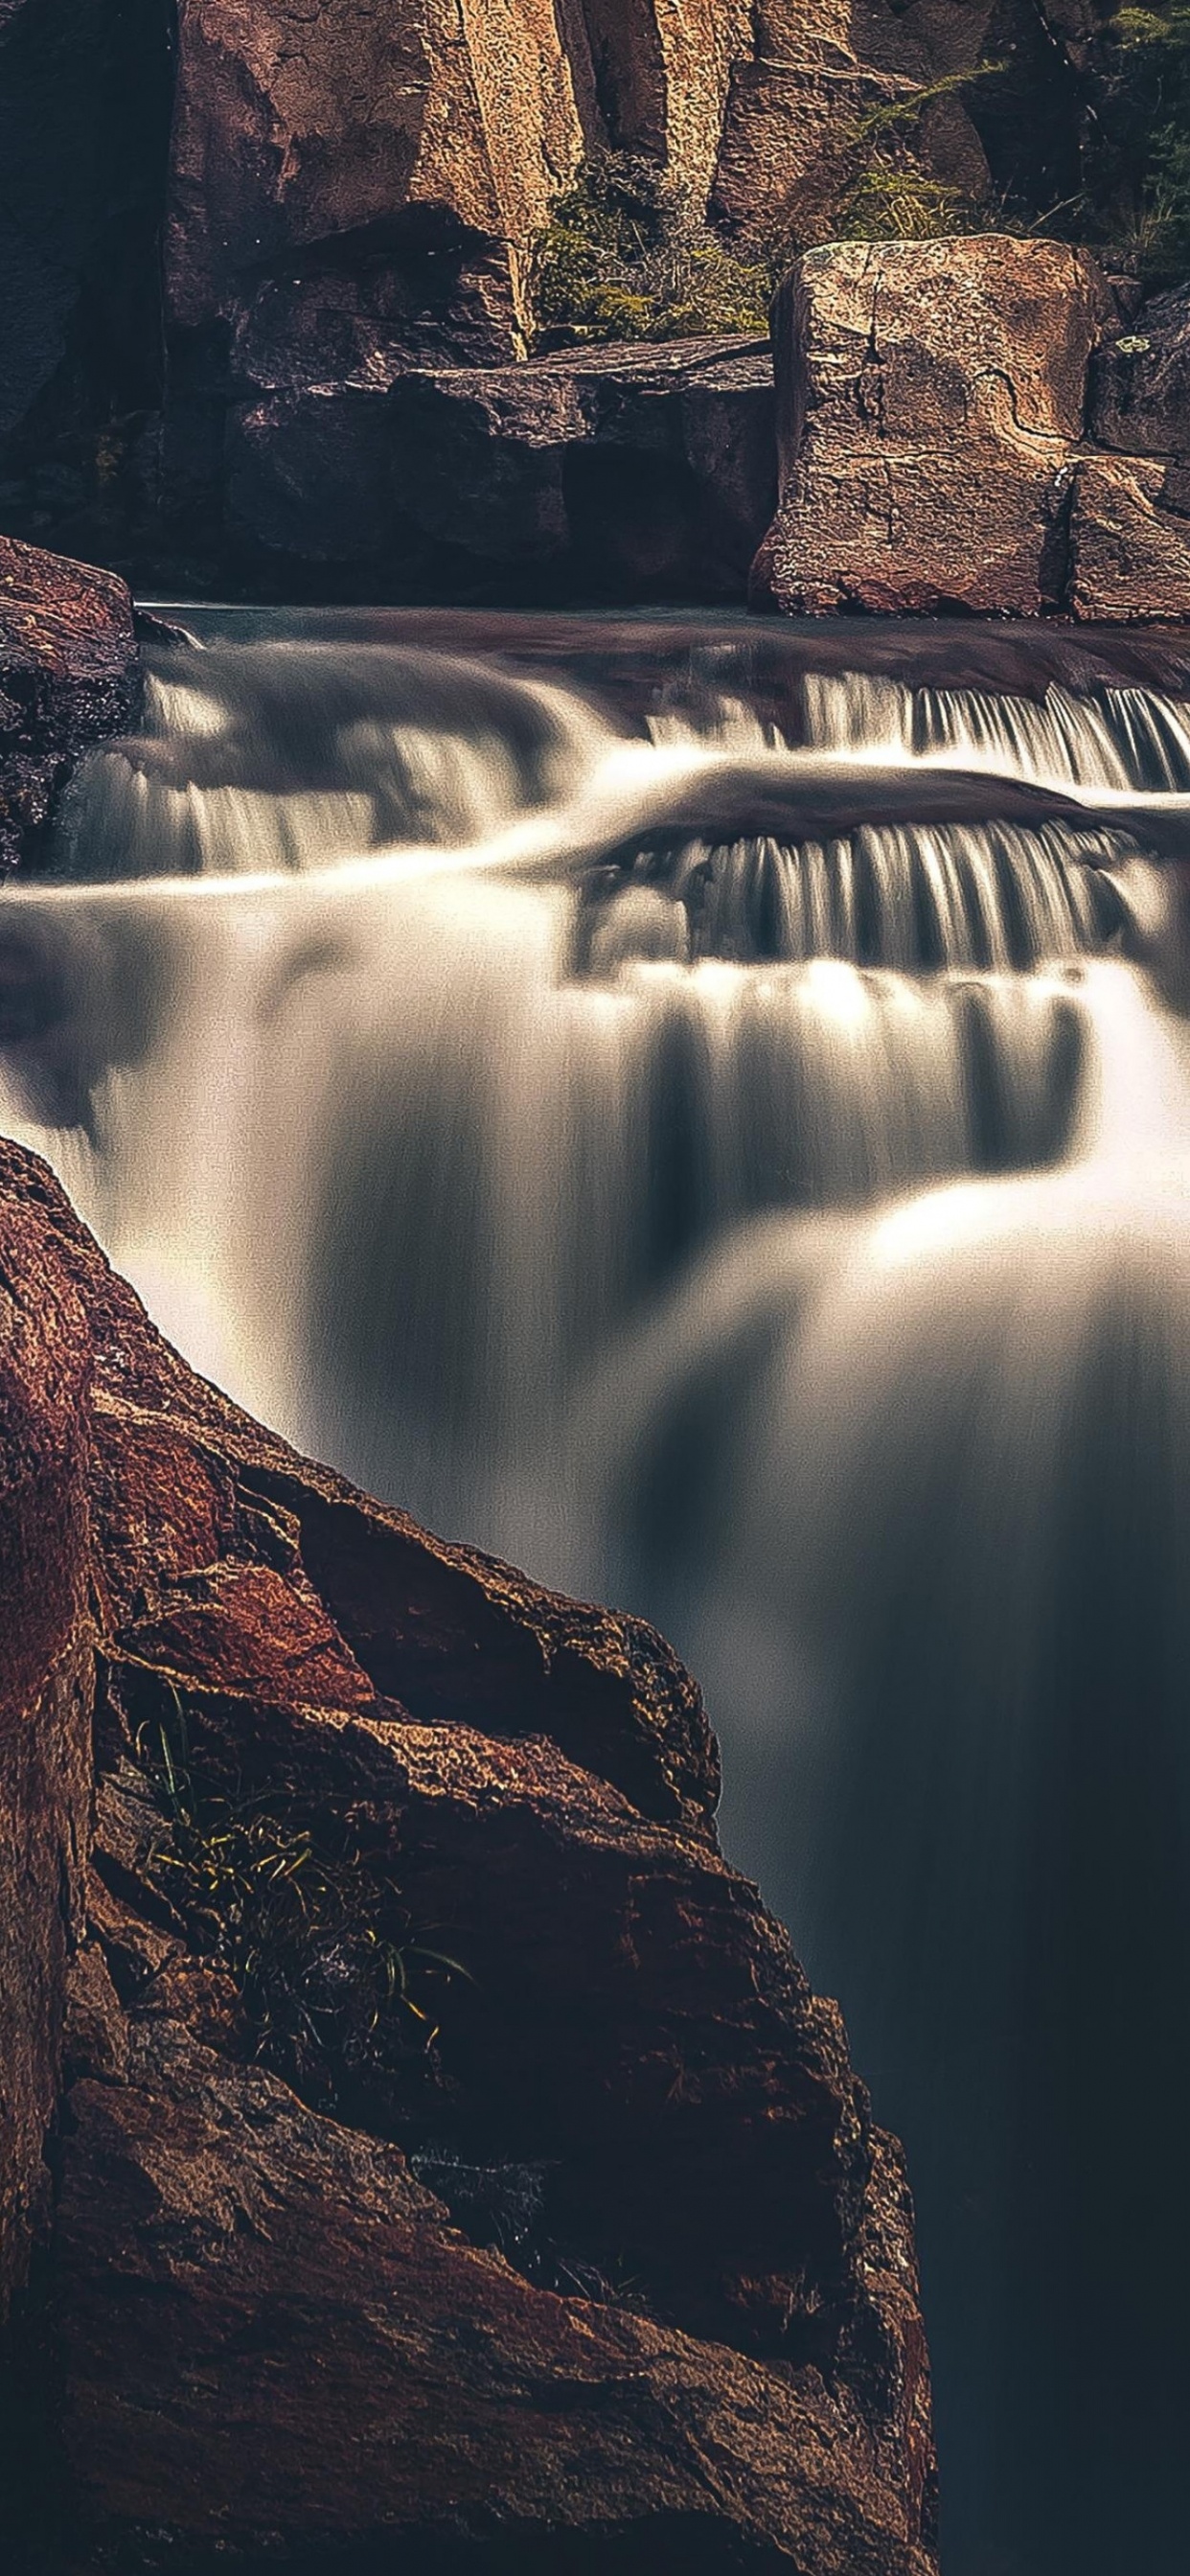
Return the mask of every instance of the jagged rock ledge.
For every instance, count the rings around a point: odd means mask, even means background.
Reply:
[[[132,601],[124,583],[113,575],[19,543],[0,534],[0,876],[35,849],[50,816],[55,798],[76,760],[94,740],[128,726],[137,706],[140,675]]]
[[[27,2563],[43,2571],[386,2566],[556,2571],[786,2569],[802,2576],[930,2576],[933,2484],[927,2373],[905,2186],[895,2145],[873,2128],[835,2007],[812,1996],[784,1933],[715,1843],[716,1752],[694,1683],[642,1623],[551,1596],[501,1564],[434,1539],[289,1450],[195,1376],[158,1336],[36,1158],[0,1145],[0,2042],[0,2236]]]

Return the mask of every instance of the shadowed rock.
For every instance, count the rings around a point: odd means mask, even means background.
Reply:
[[[0,1429],[38,1473],[10,1480],[3,1582],[23,1641],[21,1670],[0,1669],[3,1736],[37,1750],[32,1770],[4,1773],[5,1845],[33,1832],[48,1861],[0,1883],[0,1932],[27,2065],[20,2136],[6,2147],[5,2263],[19,2282],[35,2225],[48,2241],[17,2351],[26,2403],[27,2524],[44,2568],[213,2568],[231,2548],[248,2563],[371,2566],[380,2547],[414,2550],[418,2569],[787,2568],[808,2576],[929,2576],[932,2483],[927,2384],[904,2186],[895,2149],[872,2128],[834,2007],[813,1999],[784,1933],[717,1852],[717,1757],[694,1684],[643,1623],[568,1601],[360,1496],[243,1417],[163,1345],[36,1159],[0,1146],[5,1292],[22,1320],[8,1346]],[[216,1854],[265,1834],[272,1874],[309,1864],[284,1948],[266,1928],[246,1963]],[[363,2019],[352,2009],[372,1924],[397,1905],[412,1989],[442,1947],[433,2041],[392,1991]],[[72,1952],[55,2208],[37,2149],[52,2108],[68,1947]],[[95,1690],[94,1835],[82,1913],[83,1712]],[[349,1884],[360,1912],[320,1934],[322,1897]],[[74,1677],[69,1760],[62,1757],[63,1671]]]

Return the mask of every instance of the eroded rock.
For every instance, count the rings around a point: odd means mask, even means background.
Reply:
[[[418,2567],[788,2568],[808,2576],[928,2576],[933,2564],[928,2387],[904,2184],[895,2150],[872,2129],[835,2008],[812,1997],[784,1934],[715,1844],[716,1755],[694,1684],[643,1623],[548,1595],[508,1568],[432,1538],[263,1433],[168,1351],[34,1157],[0,1146],[0,1211],[33,1296],[0,1404],[4,1429],[43,1419],[75,1482],[65,1634],[87,1579],[96,1629],[96,1785],[89,1903],[58,1935],[58,1960],[74,1945],[55,2234],[30,2343],[57,2465],[34,2482],[46,2566],[213,2567],[231,2550],[294,2564],[318,2549],[412,2548]],[[258,1923],[255,1968],[208,1886],[246,1835],[267,1838],[270,1869],[307,1868],[291,2021]],[[414,1993],[433,1942],[460,1964],[440,1971],[433,2046],[393,1990],[367,2022],[351,2009],[363,1951],[397,1906]],[[41,1674],[57,1648],[41,1567],[61,1544],[35,1494],[4,1581],[29,1583],[50,1625],[27,1649]],[[322,1938],[319,1890],[337,1865],[360,1911]],[[71,1317],[72,1375],[53,1375],[57,1314]]]

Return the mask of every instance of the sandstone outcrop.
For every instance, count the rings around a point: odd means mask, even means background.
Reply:
[[[291,562],[333,562],[348,582],[369,584],[374,595],[418,589],[442,596],[489,592],[513,576],[522,595],[738,597],[776,499],[772,364],[767,342],[733,338],[569,352],[508,368],[410,370],[385,395],[275,390],[235,415],[228,445],[228,511],[241,539]]]
[[[1086,438],[1087,374],[1097,341],[1119,324],[1111,289],[1093,258],[1063,245],[981,234],[961,240],[831,245],[800,260],[781,290],[775,310],[781,501],[753,573],[754,600],[795,613],[962,611],[1033,616],[1062,611],[1090,619],[1190,616],[1190,523],[1169,506],[1164,476],[1136,458],[1108,460]]]
[[[0,536],[0,873],[33,848],[72,763],[91,742],[128,724],[136,704],[139,670],[131,599],[123,583],[112,575],[56,557]]]
[[[241,1416],[162,1344],[36,1159],[0,1145],[4,1294],[3,1710],[5,2053],[21,2080],[3,2151],[4,2260],[15,2287],[40,2230],[43,2259],[13,2347],[27,2411],[25,2525],[39,2569],[149,2568],[407,2547],[420,2568],[783,2568],[817,2576],[929,2576],[933,2562],[928,2394],[905,2191],[895,2148],[872,2129],[834,2008],[812,1998],[784,1934],[716,1849],[716,1756],[694,1684],[643,1624],[562,1600],[364,1499]],[[52,2110],[65,1983],[65,2087],[48,2170],[37,2152]],[[305,1868],[284,1939],[274,1890]],[[273,1895],[253,1914],[253,1851]],[[86,1839],[91,1698],[96,1769]]]

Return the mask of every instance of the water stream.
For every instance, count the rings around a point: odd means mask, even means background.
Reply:
[[[199,1366],[292,1437],[437,1526],[657,1618],[703,1676],[726,1755],[725,1842],[787,1918],[817,1983],[840,1996],[879,2115],[906,2138],[917,2195],[943,2454],[946,2576],[1183,2576],[1190,2505],[1190,2257],[1183,2224],[1190,1976],[1187,1679],[1190,1655],[1190,1084],[1182,852],[1190,858],[1190,705],[1145,686],[946,688],[792,662],[783,694],[755,689],[748,644],[683,642],[653,671],[642,643],[628,686],[601,686],[599,637],[552,668],[450,639],[401,641],[398,622],[202,613],[155,649],[143,733],[93,756],[71,793],[43,876],[0,897],[0,1123],[45,1153],[160,1323]]]

